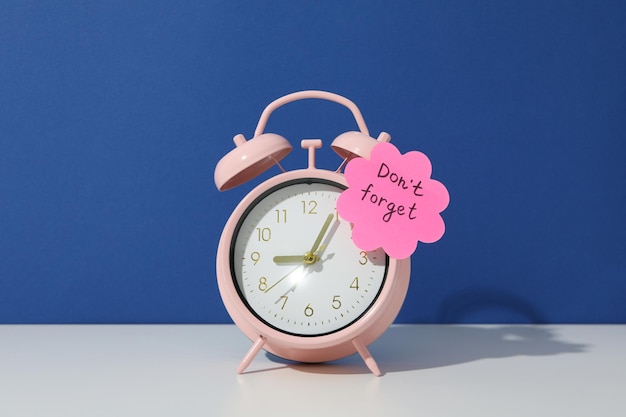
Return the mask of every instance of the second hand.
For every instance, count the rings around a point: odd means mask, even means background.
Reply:
[[[305,264],[300,264],[285,275],[272,285],[265,290],[263,291],[266,293],[268,292],[296,271],[301,268],[305,266]]]

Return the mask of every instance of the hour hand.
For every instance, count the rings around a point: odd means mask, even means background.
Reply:
[[[304,261],[304,256],[302,255],[288,255],[286,256],[274,256],[273,258],[273,262],[277,264],[286,264],[299,263],[303,263]]]
[[[276,256],[273,257],[273,262],[277,264],[284,264],[303,263],[309,265],[314,263],[318,261],[320,257],[315,253],[311,252],[307,252],[303,255],[298,255]],[[318,252],[323,250],[325,247],[325,245],[318,245]]]

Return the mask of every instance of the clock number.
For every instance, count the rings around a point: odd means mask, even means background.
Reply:
[[[287,221],[287,210],[285,209],[280,209],[282,210],[275,209],[277,210],[274,210],[276,214],[276,222],[279,223],[286,223]]]
[[[303,214],[317,214],[316,207],[317,209],[317,201],[313,200],[306,201],[302,200],[301,201],[303,209]],[[307,210],[308,207],[308,212]]]
[[[350,288],[354,289],[358,291],[359,289],[359,281],[358,277],[355,277],[351,284],[349,288]]]
[[[332,307],[333,309],[337,309],[341,308],[342,303],[341,303],[339,295],[335,295],[333,298]]]
[[[282,295],[284,296],[281,296],[277,302],[277,303],[281,300],[283,300],[282,307],[281,305],[281,310],[283,310],[284,309],[288,299],[288,296]]]
[[[267,289],[268,288],[267,279],[266,277],[260,277],[258,286],[259,290],[265,292]]]
[[[269,228],[256,228],[258,241],[263,241],[268,242],[271,238],[271,229]]]
[[[254,252],[252,252],[250,256],[251,259],[254,263],[255,266],[259,261],[260,259],[260,253],[256,251]]]
[[[314,311],[310,305],[309,303],[305,308],[304,311],[305,316],[309,317],[313,316],[314,312]]]
[[[367,254],[367,253],[368,252],[362,251],[360,253],[361,258],[359,260],[359,264],[364,265],[366,265],[368,261]]]

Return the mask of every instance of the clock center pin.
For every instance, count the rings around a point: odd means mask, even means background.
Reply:
[[[310,252],[306,252],[304,256],[304,262],[309,265],[315,263],[317,259],[317,257],[314,253]]]

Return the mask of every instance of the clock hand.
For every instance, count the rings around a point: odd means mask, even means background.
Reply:
[[[285,263],[299,263],[304,262],[304,256],[302,255],[289,255],[285,256],[274,256],[273,258],[273,262],[278,264]]]
[[[273,262],[277,264],[298,263],[303,262],[309,264],[313,263],[319,259],[319,255],[314,258],[312,252],[308,252],[304,255],[278,255],[273,257]],[[320,245],[318,249],[318,253],[322,253],[320,252],[328,245]]]
[[[311,254],[315,254],[321,242],[333,219],[334,215],[333,213],[332,213],[328,215],[328,216],[314,243],[312,249],[308,252]]]
[[[281,282],[287,278],[299,269],[305,266],[304,262],[303,264],[301,264],[296,267],[289,272],[272,285],[263,291],[263,292],[267,293]]]

